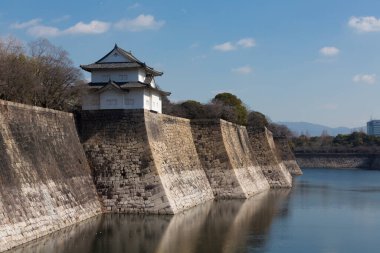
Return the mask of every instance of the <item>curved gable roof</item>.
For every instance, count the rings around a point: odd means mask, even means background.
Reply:
[[[125,50],[119,47],[115,44],[114,48],[104,56],[100,59],[94,63],[86,65],[80,65],[81,68],[85,70],[90,72],[94,70],[107,69],[119,69],[138,68],[140,67],[145,69],[145,71],[155,76],[160,76],[164,73],[158,71],[153,68],[148,66],[143,62],[142,62],[135,57],[132,53]],[[105,62],[104,60],[114,53],[117,53],[122,56],[125,60],[126,61],[109,62]]]

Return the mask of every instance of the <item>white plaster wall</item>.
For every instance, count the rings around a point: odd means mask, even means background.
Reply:
[[[100,109],[115,109],[122,108],[124,103],[123,95],[124,94],[115,90],[107,90],[100,94]]]
[[[138,69],[134,69],[136,70],[127,70],[129,71],[124,70],[124,71],[120,70],[100,71],[95,71],[91,73],[91,81],[96,83],[97,82],[107,82],[111,79],[112,81],[119,82],[129,82],[140,81],[140,77]]]
[[[144,109],[150,110],[152,109],[151,104],[151,95],[150,90],[144,90]]]
[[[145,81],[146,73],[144,69],[139,69],[138,72],[138,81],[143,82]]]
[[[151,110],[155,111],[159,113],[162,113],[162,102],[161,95],[157,92],[153,90],[145,90],[144,93],[144,109]]]
[[[155,79],[153,78],[150,84],[152,87],[156,88],[156,86]]]
[[[140,109],[153,110],[159,113],[162,113],[162,102],[161,97],[159,93],[155,91],[140,89],[132,89],[128,92],[124,91],[120,91],[115,89],[116,90],[107,90],[100,94],[96,93],[90,94],[85,95],[82,99],[82,109],[85,110],[113,109]]]
[[[130,92],[126,93],[124,93],[124,104],[122,108],[125,109],[140,109],[144,108],[144,100],[143,102],[144,93],[143,89],[132,89],[134,90],[130,90]]]
[[[159,93],[154,91],[154,92],[150,93],[152,94],[151,96],[152,110],[156,111],[160,113],[162,112],[161,97]]]

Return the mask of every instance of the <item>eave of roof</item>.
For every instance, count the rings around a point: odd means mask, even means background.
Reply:
[[[108,81],[110,82],[89,83],[88,89],[92,90],[96,90],[97,92],[102,91],[108,87],[112,86],[113,87],[118,89],[127,91],[132,88],[144,88],[154,90],[165,96],[170,96],[171,92],[164,91],[153,87],[148,84],[141,82],[118,82]]]

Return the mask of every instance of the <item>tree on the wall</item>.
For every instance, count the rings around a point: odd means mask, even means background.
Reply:
[[[47,39],[40,39],[30,43],[26,46],[19,41],[13,38],[9,38],[0,40],[0,99],[23,103],[61,110],[71,110],[79,104],[80,95],[83,90],[84,84],[82,75],[79,69],[74,66],[68,55],[67,51],[53,45]]]

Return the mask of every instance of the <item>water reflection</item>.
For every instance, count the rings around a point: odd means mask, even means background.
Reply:
[[[49,252],[65,253],[108,252],[125,252],[142,253],[155,252],[159,253],[178,252],[184,253],[207,252],[246,252],[247,240],[261,248],[267,238],[267,233],[274,216],[278,213],[281,202],[288,196],[290,190],[273,190],[258,195],[246,200],[235,200],[211,201],[182,213],[173,216],[108,214],[96,217],[74,226],[70,227],[11,251],[12,253]],[[250,237],[245,236],[249,233]]]
[[[378,233],[380,226],[380,171],[340,170],[312,169],[314,170],[304,170],[304,175],[296,180],[294,190],[272,190],[255,196],[247,200],[228,200],[209,202],[175,216],[133,215],[124,215],[110,214],[97,217],[58,232],[12,251],[19,253],[42,252],[74,253],[107,252],[158,253],[183,252],[187,253],[238,252],[306,252],[310,253],[317,252],[379,252]]]
[[[288,198],[291,189],[285,189],[283,190],[273,190],[259,195],[245,201],[234,219],[224,240],[223,248],[221,252],[227,253],[234,252],[247,252],[247,242],[249,238],[251,247],[256,249],[261,248],[265,245],[266,240],[268,239],[268,232],[274,217],[279,213],[283,213],[283,203],[287,203],[287,201],[283,202]]]

